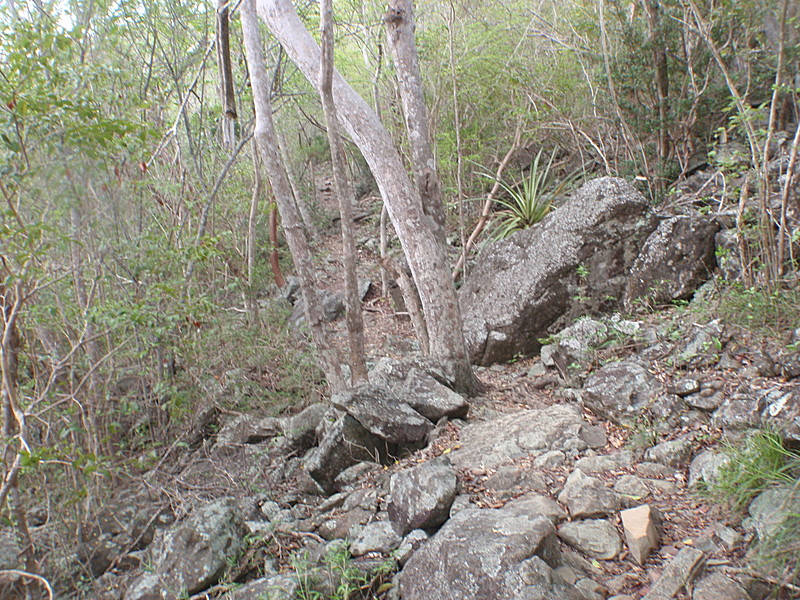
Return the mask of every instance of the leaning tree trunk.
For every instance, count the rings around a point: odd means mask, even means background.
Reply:
[[[433,357],[451,364],[458,389],[468,392],[473,391],[477,384],[469,362],[457,298],[443,251],[431,229],[430,220],[422,211],[419,195],[404,169],[402,161],[391,137],[372,109],[338,73],[333,73],[333,94],[343,126],[362,152],[375,178],[417,285],[425,316],[430,342],[430,352]],[[321,60],[319,47],[300,20],[290,0],[259,0],[258,6],[260,14],[293,61],[314,86],[319,86],[317,75]]]
[[[434,232],[440,244],[444,245],[446,234],[445,214],[440,182],[430,141],[427,110],[425,105],[417,51],[415,43],[415,24],[412,0],[393,0],[389,5],[385,18],[388,42],[395,66],[411,153],[415,179],[422,203],[423,211],[432,219]]]
[[[342,242],[342,251],[345,285],[346,318],[352,378],[352,384],[369,382],[365,356],[364,330],[356,271],[356,256],[352,200],[355,196],[352,185],[347,174],[347,167],[344,149],[340,135],[332,89],[333,61],[333,33],[331,0],[322,0],[320,7],[322,38],[322,58],[320,70],[320,91],[332,161],[334,182],[340,210]]]
[[[333,391],[339,391],[345,387],[341,371],[341,363],[335,349],[330,343],[323,325],[322,314],[316,291],[317,287],[313,270],[311,254],[301,221],[292,198],[291,188],[280,158],[277,139],[272,118],[272,110],[270,98],[270,83],[263,56],[263,50],[252,0],[245,0],[241,6],[241,20],[247,61],[253,93],[256,117],[255,138],[269,178],[284,227],[285,236],[295,264],[305,305],[306,317],[328,381]]]

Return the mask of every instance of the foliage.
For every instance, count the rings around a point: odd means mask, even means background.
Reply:
[[[800,494],[800,453],[787,447],[778,433],[770,430],[755,431],[740,443],[727,443],[723,449],[728,461],[721,467],[717,479],[704,491],[707,495],[724,503],[736,510],[744,510],[755,496],[771,486],[778,484],[790,487],[795,494]],[[797,585],[800,581],[800,514],[788,513],[785,519],[766,530],[754,545],[752,551],[754,562],[776,587],[776,593],[784,584]]]
[[[300,600],[354,600],[374,597],[375,591],[387,589],[384,583],[396,569],[394,561],[388,560],[368,572],[354,563],[345,543],[334,545],[323,558],[321,567],[311,564],[306,555],[294,555],[292,559],[292,567],[300,584],[296,598]]]
[[[782,332],[800,327],[800,314],[797,308],[800,304],[800,287],[779,287],[772,290],[765,287],[746,287],[739,283],[723,284],[719,292],[718,304],[715,308],[716,314],[726,322],[755,332],[780,337]]]
[[[551,167],[555,153],[553,153],[545,166],[540,162],[543,150],[540,150],[533,162],[527,177],[523,178],[519,185],[513,187],[501,181],[501,186],[508,196],[507,198],[499,198],[495,201],[505,208],[497,216],[497,221],[493,235],[493,239],[504,239],[516,231],[531,227],[543,219],[549,211],[553,201],[563,188],[564,182],[554,187],[552,181]]]
[[[776,483],[792,483],[800,474],[800,454],[784,446],[781,436],[776,432],[768,430],[754,432],[739,443],[726,443],[723,451],[728,460],[720,469],[717,478],[709,486],[707,492],[711,497],[718,499],[736,510],[743,510],[753,498],[769,486]]]

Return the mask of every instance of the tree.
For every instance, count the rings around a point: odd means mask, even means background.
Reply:
[[[431,219],[434,233],[440,243],[444,246],[446,233],[445,213],[440,183],[430,139],[428,124],[428,115],[423,95],[423,88],[415,42],[415,24],[412,0],[395,0],[389,5],[385,18],[389,46],[395,66],[411,153],[415,179],[424,211]]]
[[[350,366],[352,374],[352,383],[368,383],[364,344],[363,324],[356,272],[354,227],[352,201],[355,195],[348,176],[344,148],[340,136],[332,90],[334,37],[331,0],[322,0],[320,7],[322,35],[322,59],[320,67],[320,81],[319,85],[332,161],[334,182],[340,210],[342,241],[342,260],[344,269],[346,317],[350,350]]]
[[[284,230],[301,284],[301,291],[305,305],[306,317],[316,346],[323,364],[323,369],[333,391],[339,391],[345,387],[341,371],[341,364],[337,352],[330,343],[324,328],[320,305],[316,296],[317,288],[312,265],[311,254],[294,200],[286,172],[282,165],[272,114],[270,95],[271,86],[264,61],[258,28],[258,24],[252,4],[254,0],[245,0],[241,7],[242,29],[253,94],[256,115],[255,138],[259,153],[264,163],[284,225]]]
[[[374,111],[338,73],[334,71],[332,86],[334,98],[342,124],[361,151],[375,178],[413,275],[423,308],[430,342],[430,355],[452,366],[457,388],[463,391],[473,391],[477,383],[472,371],[463,335],[463,328],[456,295],[444,253],[433,232],[430,220],[424,213],[418,191],[411,183],[393,141]],[[308,80],[319,89],[318,75],[321,58],[319,46],[301,22],[290,0],[258,0],[259,13],[292,60]]]

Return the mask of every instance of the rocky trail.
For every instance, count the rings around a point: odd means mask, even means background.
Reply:
[[[182,598],[243,600],[372,597],[409,600],[528,599],[761,600],[777,590],[778,598],[800,597],[800,589],[782,573],[758,570],[752,550],[800,512],[799,474],[766,489],[740,511],[730,510],[701,493],[730,461],[721,439],[740,440],[752,429],[768,426],[790,446],[800,444],[800,331],[785,331],[785,340],[769,340],[715,318],[719,291],[711,278],[722,214],[657,215],[627,183],[606,178],[589,183],[549,219],[498,247],[474,271],[461,293],[467,330],[483,391],[467,399],[450,390],[448,368],[415,353],[409,323],[373,290],[364,292],[372,382],[291,415],[225,414],[213,400],[196,418],[194,430],[140,480],[124,486],[103,512],[79,552],[92,571],[91,598],[137,600]],[[233,372],[208,394],[217,398],[233,393],[241,373]],[[359,240],[362,265],[374,265],[375,239]],[[330,261],[331,320],[336,320],[336,261]],[[377,285],[376,269],[359,274]],[[374,202],[363,200],[360,210],[374,211]]]

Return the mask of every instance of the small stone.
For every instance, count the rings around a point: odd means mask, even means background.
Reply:
[[[698,380],[691,378],[683,378],[667,386],[668,393],[674,394],[683,397],[693,394],[700,391],[700,384]]]
[[[571,585],[573,585],[577,582],[578,578],[578,574],[571,566],[562,565],[554,569],[554,574],[561,578],[562,580]]]
[[[425,531],[420,529],[415,529],[407,534],[402,540],[394,554],[395,559],[402,568],[411,556],[429,537]]]
[[[702,485],[708,485],[712,484],[717,480],[721,468],[731,460],[724,454],[709,450],[705,450],[698,455],[690,464],[688,485],[690,489],[695,489]]]
[[[388,506],[389,515],[396,530],[402,535],[419,528],[426,529],[437,527],[446,521],[455,498],[457,489],[456,473],[445,456],[394,474],[390,481],[391,500]]]
[[[644,456],[646,460],[673,467],[678,467],[682,466],[688,462],[691,456],[694,446],[690,441],[678,439],[664,442],[650,448],[646,451]]]
[[[614,485],[614,490],[619,494],[633,500],[640,500],[646,497],[650,494],[650,489],[644,479],[634,475],[623,475]]]
[[[363,461],[347,468],[336,476],[334,483],[334,488],[338,490],[345,490],[351,488],[363,477],[370,473],[373,473],[382,469],[380,464],[370,461]]]
[[[531,367],[527,373],[527,378],[533,378],[540,377],[545,375],[547,371],[546,367],[542,362],[538,362]]]
[[[563,452],[556,450],[551,450],[535,458],[532,465],[538,468],[552,468],[560,466],[564,464],[566,457]]]
[[[666,465],[652,462],[642,462],[636,466],[636,472],[645,477],[656,478],[674,478],[676,474],[676,470]]]
[[[568,544],[586,554],[602,560],[609,560],[615,558],[621,550],[621,541],[616,529],[608,520],[602,519],[588,519],[563,524],[558,530],[558,536]]]
[[[350,553],[355,557],[362,556],[370,552],[378,552],[387,555],[400,545],[401,539],[394,530],[390,522],[383,521],[377,521],[367,525],[362,529],[361,533],[353,542],[350,547]]]
[[[559,502],[566,505],[573,519],[606,516],[614,513],[620,508],[621,502],[620,497],[612,490],[607,489],[601,480],[585,475],[580,469],[576,469],[569,476],[562,491],[558,497]]]
[[[702,392],[685,396],[684,401],[691,407],[706,412],[712,412],[721,406],[725,398],[724,393],[720,391],[712,391],[712,394],[705,394]]]
[[[586,600],[603,600],[604,596],[604,590],[602,586],[593,580],[588,578],[579,579],[575,584],[575,586]]]
[[[328,498],[319,505],[317,509],[319,513],[325,513],[340,507],[348,496],[344,493],[336,493]],[[262,514],[264,511],[263,504],[262,506]]]
[[[621,517],[626,541],[631,555],[638,564],[644,565],[651,552],[658,546],[659,538],[652,508],[648,505],[644,505],[621,511]]]
[[[575,467],[580,469],[586,473],[592,473],[610,471],[630,467],[634,461],[633,453],[629,451],[624,451],[619,453],[610,455],[601,455],[589,457],[585,457],[576,462]]]
[[[742,535],[735,530],[720,523],[715,525],[715,534],[725,547],[727,551],[731,551],[739,547],[742,541]]]
[[[523,511],[529,514],[540,514],[550,519],[554,525],[566,519],[567,515],[557,502],[545,496],[531,493],[522,496],[508,503],[507,507]]]
[[[457,495],[452,504],[449,513],[449,517],[451,518],[460,511],[471,507],[471,503],[469,494],[461,494]]]
[[[487,478],[484,484],[488,489],[497,490],[511,490],[515,488],[527,488],[539,491],[545,491],[548,487],[546,482],[541,474],[537,472],[523,469],[513,464],[499,467],[494,474]]]

